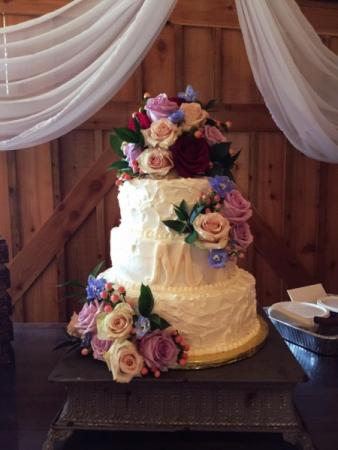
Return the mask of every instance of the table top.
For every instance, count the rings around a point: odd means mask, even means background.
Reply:
[[[203,383],[260,384],[296,384],[307,380],[306,374],[271,323],[267,320],[269,327],[269,335],[262,348],[254,355],[238,362],[217,367],[198,370],[170,370],[158,379],[152,377],[134,378],[131,383],[171,383],[176,382]],[[94,360],[92,357],[82,357],[79,352],[74,350],[61,358],[49,377],[50,381],[61,383],[85,382],[112,382],[112,376],[104,362]]]

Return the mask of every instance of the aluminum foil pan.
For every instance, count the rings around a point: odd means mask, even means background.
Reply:
[[[267,308],[264,308],[266,313],[273,324],[284,339],[294,344],[305,348],[318,354],[332,356],[338,356],[338,335],[324,335],[309,331],[289,324],[280,320],[274,319],[268,316]]]

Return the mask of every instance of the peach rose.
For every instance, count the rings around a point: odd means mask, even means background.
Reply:
[[[128,337],[132,329],[133,323],[133,310],[131,306],[127,303],[120,303],[109,313],[100,313],[97,317],[97,322],[98,338],[102,340],[113,340],[120,339]]]
[[[183,131],[187,131],[194,127],[198,128],[203,126],[208,116],[208,112],[202,109],[200,103],[182,103],[180,108],[184,113],[184,121],[182,125]]]
[[[172,169],[174,165],[171,152],[167,150],[161,150],[157,148],[149,148],[144,150],[137,160],[139,167],[140,171],[146,174],[151,174],[155,175],[164,176]]]
[[[211,213],[201,214],[196,217],[193,223],[194,228],[198,235],[199,240],[196,241],[196,245],[202,248],[213,249],[221,249],[225,248],[228,242],[228,238],[230,229],[230,225],[228,220],[220,214],[216,212]]]
[[[132,378],[139,375],[144,364],[143,357],[138,353],[134,344],[127,340],[116,340],[110,348],[104,355],[104,358],[110,371],[112,372],[113,378],[116,382],[125,383],[130,382]]]
[[[71,319],[67,326],[67,332],[70,336],[79,337],[80,339],[81,335],[77,328],[78,322],[78,314],[75,312],[73,312]]]
[[[145,130],[141,130],[145,140],[146,144],[152,147],[158,147],[162,148],[167,149],[175,142],[179,134],[181,134],[181,130],[176,125],[166,118],[163,118],[156,121],[151,124],[150,128]]]

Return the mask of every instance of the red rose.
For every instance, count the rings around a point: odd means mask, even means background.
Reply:
[[[183,103],[186,103],[186,100],[182,98],[176,97],[170,97],[169,100],[177,103],[178,107]]]
[[[151,120],[149,118],[146,113],[140,112],[138,112],[134,114],[138,120],[140,124],[141,129],[145,129],[149,128],[151,124]],[[135,127],[134,120],[133,118],[130,118],[128,124],[128,128],[133,131],[136,131]]]
[[[195,175],[205,173],[209,167],[209,146],[206,140],[202,138],[197,139],[188,134],[184,134],[177,139],[170,149],[172,151],[174,166],[178,174],[183,177],[191,177]]]

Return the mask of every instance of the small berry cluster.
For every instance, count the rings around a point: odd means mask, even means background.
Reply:
[[[104,309],[103,307],[104,312],[108,313],[112,311],[114,306],[119,303],[127,301],[126,300],[126,291],[125,287],[122,286],[114,287],[113,283],[112,283],[107,282],[104,289],[100,294],[100,298],[105,304]]]

